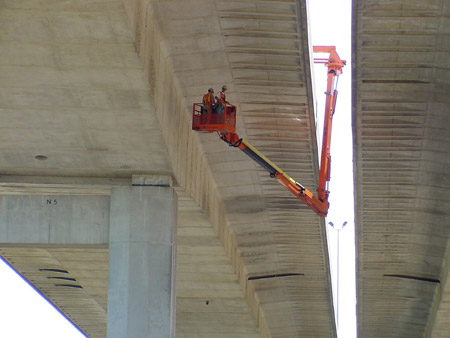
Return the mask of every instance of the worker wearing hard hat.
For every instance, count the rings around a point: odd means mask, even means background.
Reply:
[[[226,99],[226,95],[227,87],[226,85],[223,85],[221,89],[223,89],[219,92],[219,96],[216,96],[216,99],[219,105],[218,104],[217,111],[219,113],[223,113],[225,107],[228,102]]]
[[[218,97],[216,97],[219,103],[221,104],[228,103],[227,99],[226,101],[226,96],[227,86],[225,85],[223,85],[222,88],[221,92],[220,92]]]
[[[203,104],[202,113],[210,113],[215,112],[215,101],[214,92],[213,88],[209,88],[207,93],[203,95]]]

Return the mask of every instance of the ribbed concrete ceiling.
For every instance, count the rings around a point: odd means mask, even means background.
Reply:
[[[62,2],[31,1],[3,1],[0,6],[0,20],[3,26],[0,34],[2,146],[0,169],[3,181],[12,182],[3,186],[5,192],[37,192],[51,189],[78,193],[95,180],[86,176],[124,178],[137,173],[173,173],[177,181],[208,215],[231,263],[260,333],[272,337],[335,337],[335,332],[324,222],[294,198],[244,155],[220,142],[216,135],[199,135],[190,130],[190,108],[210,86],[229,85],[229,98],[239,109],[239,133],[264,152],[296,179],[312,189],[316,186],[317,160],[305,2],[292,0],[274,1],[177,0],[167,1],[123,0],[124,6],[116,0]],[[207,315],[185,314],[184,337],[212,336],[212,332],[202,332],[202,322],[212,321]],[[221,280],[202,285],[206,292],[220,298],[223,293]],[[186,237],[186,245],[196,251],[200,246],[195,235]],[[219,319],[215,319],[217,338],[225,328]],[[242,337],[255,337],[252,328],[243,328]],[[188,298],[183,301],[185,307],[196,306]],[[36,155],[44,155],[48,160],[39,160]],[[126,22],[125,12],[128,18],[131,34]],[[286,273],[296,276],[279,277]],[[231,316],[227,323],[235,323]]]
[[[362,338],[389,337],[449,337],[450,328],[449,257],[450,214],[448,206],[450,201],[448,190],[450,186],[449,168],[450,148],[450,4],[447,0],[409,1],[379,1],[354,1],[353,69],[355,78],[353,86],[354,104],[354,142],[358,273],[358,336]]]
[[[176,338],[210,337],[215,338],[261,338],[256,321],[245,298],[230,260],[218,239],[216,232],[206,216],[189,196],[182,190],[178,188],[177,270],[176,277],[177,288],[176,331]],[[0,245],[0,254],[20,273],[90,338],[106,338],[109,251],[106,245],[64,247],[55,245],[37,247],[30,244],[26,245]]]
[[[183,289],[182,309],[197,309],[180,316],[183,338],[202,334],[212,338],[214,326],[201,331],[204,323],[213,321],[222,332],[227,328],[194,304],[205,295],[217,297],[219,303],[231,313],[246,306],[220,299],[223,286],[233,295],[238,280],[261,333],[275,337],[327,337],[335,335],[323,221],[302,206],[243,155],[218,141],[214,135],[195,135],[190,130],[189,104],[199,100],[207,87],[229,84],[231,101],[239,106],[239,132],[305,186],[315,188],[317,165],[311,96],[305,3],[301,1],[226,0],[156,1],[123,0],[132,30],[130,34],[121,2],[112,0],[63,2],[10,0],[0,4],[0,96],[1,132],[0,175],[15,175],[1,180],[15,183],[2,186],[3,193],[38,192],[43,186],[29,183],[44,181],[47,191],[78,193],[93,181],[82,177],[127,177],[135,173],[171,173],[208,214],[234,268],[237,274],[229,287],[220,278],[208,284],[193,284],[195,291]],[[358,329],[360,337],[447,337],[450,331],[449,237],[448,189],[450,66],[450,4],[446,0],[378,1],[354,1],[354,106],[356,213],[358,252]],[[97,297],[98,281],[83,274],[81,263],[64,261],[66,248],[46,251],[41,248],[12,255],[13,261],[34,255],[54,264],[55,255],[77,275],[75,279],[84,285],[88,303]],[[188,267],[192,259],[205,259],[196,237],[213,240],[209,233],[192,229],[196,235],[185,234],[185,245],[201,255],[186,257]],[[226,333],[235,337],[256,337],[252,324],[241,324],[241,332]],[[103,297],[95,302],[95,313],[105,321]],[[255,279],[251,278],[297,272],[297,277]],[[95,334],[104,335],[104,324],[91,328]],[[62,176],[77,176],[73,188]],[[62,306],[70,317],[83,315],[77,310],[71,311]],[[106,189],[95,186],[89,191],[104,194]],[[37,160],[35,155],[45,155],[48,160]],[[237,319],[231,315],[227,320],[230,324]],[[107,257],[101,248],[97,256]],[[75,304],[70,296],[64,302]]]
[[[154,2],[149,7],[138,1],[131,1],[125,6],[137,31],[135,35],[142,59],[149,60],[150,83],[159,81],[165,74],[158,64],[163,56],[173,61],[173,73],[187,102],[198,102],[203,92],[212,85],[218,90],[223,83],[229,84],[231,102],[237,104],[240,118],[238,132],[308,187],[314,187],[317,170],[315,133],[309,72],[310,67],[306,36],[306,11],[303,3],[292,1],[271,2],[263,1],[190,1]],[[216,187],[208,188],[221,196],[222,203],[216,206],[209,200],[199,200],[212,215],[253,308],[259,319],[259,325],[275,337],[327,337],[335,335],[325,236],[323,221],[299,202],[241,153],[226,146],[214,135],[199,135]],[[177,177],[181,185],[187,186],[193,196],[201,196],[204,187],[192,184],[193,175],[203,180],[203,172],[195,165]],[[173,145],[180,148],[181,156],[191,157],[191,144]],[[156,41],[162,48],[148,51],[141,46],[154,45]],[[160,31],[150,27],[153,20],[163,23]],[[298,274],[292,277],[259,278],[283,274]],[[189,16],[183,14],[193,7],[196,13]],[[157,108],[165,109],[156,101]],[[190,62],[194,58],[203,62]],[[184,27],[180,31],[173,27]],[[175,142],[169,138],[168,143]]]

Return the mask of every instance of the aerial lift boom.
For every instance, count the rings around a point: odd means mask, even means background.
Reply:
[[[194,104],[193,111],[193,130],[208,132],[217,132],[222,140],[232,146],[240,149],[251,158],[263,167],[269,173],[272,178],[276,178],[279,182],[317,214],[322,217],[326,216],[328,211],[329,205],[328,199],[329,193],[327,186],[330,179],[330,165],[331,159],[330,150],[332,123],[338,93],[336,89],[338,76],[342,73],[342,68],[347,63],[339,57],[334,46],[313,46],[313,53],[325,53],[329,54],[329,58],[314,58],[314,63],[322,63],[328,68],[324,123],[319,179],[319,183],[316,196],[309,190],[294,180],[245,140],[240,138],[235,131],[236,113],[236,107],[227,103],[225,105],[224,114],[205,114],[204,104]]]

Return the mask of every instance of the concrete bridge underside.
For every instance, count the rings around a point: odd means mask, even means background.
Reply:
[[[17,1],[8,0],[0,2],[0,112],[1,116],[0,193],[6,195],[41,195],[44,199],[67,195],[101,196],[108,201],[112,187],[130,185],[132,174],[161,174],[174,176],[179,197],[177,271],[177,337],[240,338],[273,337],[336,337],[324,223],[238,151],[231,149],[212,135],[191,132],[191,102],[197,102],[207,88],[228,84],[230,101],[239,106],[238,132],[305,186],[315,188],[318,170],[305,2],[293,0],[197,0],[145,1],[141,0]],[[449,96],[449,5],[443,0],[418,1],[354,1],[354,140],[357,242],[358,248],[358,328],[360,337],[444,337],[449,331],[449,216],[448,212]],[[106,337],[108,244],[74,245],[23,243],[10,228],[0,233],[0,253],[90,337]],[[65,269],[81,288],[55,286],[42,269]],[[294,273],[295,277],[249,280],[249,278]],[[19,212],[26,211],[24,204],[2,203],[2,210],[17,207]]]
[[[172,174],[184,199],[179,202],[177,321],[177,337],[336,337],[323,220],[307,209],[241,153],[228,147],[214,135],[198,134],[190,130],[192,102],[198,102],[207,88],[228,84],[229,98],[239,109],[238,132],[309,188],[316,186],[318,172],[305,3],[301,1],[193,1],[81,0],[77,1],[3,1],[0,6],[1,128],[1,193],[25,195],[18,202],[1,204],[5,214],[17,209],[17,213],[26,212],[27,195],[36,194],[53,199],[63,195],[84,195],[109,196],[111,187],[129,185],[133,174]],[[100,240],[94,246],[54,243],[50,241],[21,243],[19,224],[2,231],[1,254],[90,337],[105,337],[106,322],[108,245]],[[56,287],[48,268],[66,270],[80,287]],[[186,214],[185,209],[193,200],[199,209]],[[269,277],[293,273],[290,277]]]
[[[353,2],[353,115],[356,223],[357,233],[358,329],[359,337],[449,337],[450,327],[449,242],[450,229],[449,196],[450,121],[450,2],[443,0],[411,1],[370,1]]]

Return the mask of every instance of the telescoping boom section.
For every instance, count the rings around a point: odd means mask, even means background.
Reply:
[[[318,215],[322,217],[327,216],[329,205],[328,199],[329,193],[327,186],[330,179],[330,160],[331,162],[330,150],[332,123],[337,97],[337,78],[342,72],[342,67],[345,66],[345,61],[340,59],[334,46],[313,46],[314,53],[324,53],[328,54],[328,58],[314,58],[314,63],[322,63],[328,68],[327,77],[327,83],[323,135],[319,176],[319,183],[316,196],[309,190],[293,179],[244,139],[240,138],[236,132],[236,116],[237,110],[235,106],[227,103],[222,105],[221,109],[217,109],[219,104],[213,104],[209,105],[198,103],[193,103],[193,122],[192,129],[197,131],[210,132],[217,132],[220,138],[229,145],[238,148],[260,165],[274,178]]]

